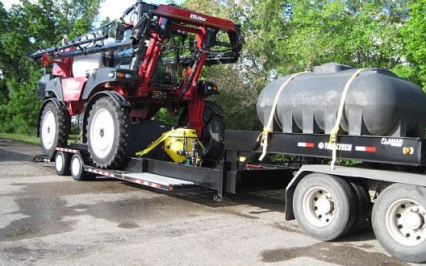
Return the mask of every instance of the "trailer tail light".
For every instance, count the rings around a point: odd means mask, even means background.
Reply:
[[[403,154],[406,155],[410,154],[414,154],[414,148],[412,147],[404,147],[403,150]]]

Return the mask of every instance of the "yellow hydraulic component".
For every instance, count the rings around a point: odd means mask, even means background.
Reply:
[[[161,137],[154,142],[146,149],[135,154],[138,156],[142,156],[148,153],[155,148],[161,143],[164,142],[164,149],[174,162],[183,163],[188,158],[188,154],[193,151],[194,147],[194,143],[202,144],[198,141],[198,136],[196,130],[192,129],[180,128],[176,128],[178,129],[173,129],[165,133],[163,133]]]
[[[168,137],[164,140],[164,149],[168,155],[172,158],[173,161],[180,163],[184,162],[188,156],[186,154],[182,154],[182,151],[192,151],[193,147],[194,140],[198,143],[198,136],[196,130],[181,128],[177,128],[179,129],[172,130]]]

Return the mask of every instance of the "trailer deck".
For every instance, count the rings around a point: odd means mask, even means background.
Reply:
[[[225,151],[221,159],[209,167],[197,167],[149,158],[130,158],[130,162],[124,171],[99,169],[90,165],[86,159],[83,168],[87,172],[159,189],[169,191],[179,187],[192,186],[197,185],[217,191],[217,199],[224,199],[226,193],[236,193],[243,187],[269,184],[288,183],[303,165],[318,164],[321,159],[331,159],[331,151],[328,144],[329,135],[317,134],[302,134],[274,132],[270,134],[270,142],[267,153],[291,155],[293,159],[284,161],[259,161],[258,159],[261,148],[256,140],[261,132],[249,131],[234,131],[230,130],[225,132]],[[391,166],[395,165],[412,167],[419,172],[423,171],[425,163],[424,140],[415,138],[399,138],[368,136],[338,136],[338,159],[355,160]],[[86,158],[87,146],[82,144],[71,144],[69,148],[56,147],[56,151],[74,154],[82,154],[82,158]],[[54,157],[38,156],[34,161],[54,161]],[[259,176],[266,182],[259,182]],[[416,179],[409,180],[412,184]],[[348,169],[353,169],[349,166],[344,166]],[[365,178],[370,178],[369,176],[364,174]]]

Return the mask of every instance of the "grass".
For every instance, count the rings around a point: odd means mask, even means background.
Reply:
[[[32,135],[33,136],[29,135],[10,133],[0,133],[0,138],[8,139],[13,140],[24,143],[34,145],[40,145],[40,141],[39,137]],[[75,138],[76,140],[78,137],[78,135],[69,135],[69,139],[68,142],[69,144],[75,142]]]
[[[22,142],[28,144],[35,145],[39,145],[40,143],[40,139],[36,136],[31,136],[22,134],[8,133],[0,133],[0,137],[3,138],[17,141]]]

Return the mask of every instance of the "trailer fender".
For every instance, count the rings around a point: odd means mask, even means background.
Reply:
[[[308,171],[304,171],[300,169],[293,178],[286,188],[285,195],[285,218],[288,222],[290,220],[294,220],[295,218],[293,210],[293,198],[295,189],[298,184],[304,177],[312,172]]]
[[[335,166],[335,168],[331,169],[330,165],[318,165],[313,164],[302,166],[286,188],[285,199],[285,220],[293,220],[295,219],[293,211],[293,197],[295,189],[299,182],[307,175],[311,173],[319,173],[332,175],[350,180],[351,179],[359,179],[385,182],[390,183],[398,183],[426,187],[426,181],[425,174],[412,173],[408,172],[387,170],[381,170],[371,169],[368,167]]]
[[[100,98],[103,97],[110,97],[114,102],[116,104],[121,107],[126,107],[130,108],[131,106],[130,102],[121,95],[119,93],[112,91],[100,91],[92,96],[88,102],[85,105],[82,113],[84,114],[83,119],[82,127],[83,137],[83,143],[87,142],[86,135],[86,130],[87,120],[91,109],[93,104]]]
[[[65,104],[62,102],[61,102],[56,98],[47,98],[43,103],[40,109],[37,122],[37,137],[40,137],[40,127],[41,119],[43,112],[44,107],[48,104],[47,103],[51,102],[59,109],[65,109],[67,108]]]

